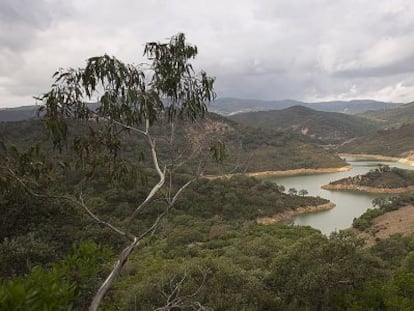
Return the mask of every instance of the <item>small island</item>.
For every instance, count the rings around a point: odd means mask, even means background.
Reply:
[[[353,177],[349,177],[334,181],[321,187],[324,189],[329,190],[352,190],[375,193],[402,193],[414,191],[414,171],[395,168],[391,168],[387,165],[379,165],[378,168],[374,169],[363,175],[358,175]]]

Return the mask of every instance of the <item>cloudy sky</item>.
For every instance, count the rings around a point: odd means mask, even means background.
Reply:
[[[188,41],[198,46],[200,50],[196,65],[216,77],[216,90],[219,97],[235,97],[265,99],[294,99],[308,101],[365,98],[397,102],[414,101],[414,1],[410,0],[259,0],[71,0],[0,0],[0,107],[8,107],[35,104],[32,97],[47,91],[54,71],[60,67],[83,67],[86,58],[107,53],[116,56],[126,62],[139,63],[145,42],[165,39],[179,32],[185,32]]]

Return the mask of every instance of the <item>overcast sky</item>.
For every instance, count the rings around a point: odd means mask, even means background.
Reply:
[[[0,107],[8,107],[34,104],[33,97],[48,90],[53,72],[60,67],[83,67],[86,58],[107,53],[116,56],[125,62],[139,62],[145,42],[165,39],[179,32],[184,32],[189,42],[199,47],[197,66],[216,78],[216,90],[219,97],[235,97],[265,99],[294,99],[308,101],[366,98],[397,102],[414,101],[414,0],[408,0],[334,0],[141,0],[77,0],[73,1],[43,0],[0,0]]]

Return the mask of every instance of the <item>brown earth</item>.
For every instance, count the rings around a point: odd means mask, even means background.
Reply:
[[[352,166],[343,166],[345,167],[333,168],[321,168],[313,169],[307,168],[287,170],[271,171],[252,172],[246,173],[240,174],[242,173],[235,174],[213,175],[207,175],[202,176],[209,179],[222,178],[222,177],[229,178],[235,175],[244,175],[257,177],[262,176],[292,176],[297,175],[318,174],[329,173],[342,172],[347,171],[352,169]]]
[[[370,232],[363,232],[354,228],[350,229],[360,237],[366,239],[367,246],[371,246],[375,244],[379,240],[385,239],[394,234],[400,233],[404,236],[414,233],[414,205],[410,205],[401,208],[395,211],[389,212],[380,216],[376,217],[373,221],[373,225],[366,231]]]
[[[355,154],[343,153],[339,153],[338,156],[343,157],[349,157],[361,159],[374,160],[382,161],[397,162],[411,166],[414,166],[414,153],[410,152],[404,155],[405,157],[399,158],[401,157],[395,157],[379,155],[369,154]]]
[[[272,216],[268,217],[260,217],[255,220],[259,224],[263,224],[267,225],[274,224],[287,220],[297,215],[322,211],[331,209],[335,207],[335,203],[329,202],[324,204],[313,206],[299,207],[293,210],[291,210],[276,214]]]

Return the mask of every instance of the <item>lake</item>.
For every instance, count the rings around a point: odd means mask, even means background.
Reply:
[[[369,208],[373,208],[372,200],[377,197],[387,195],[381,194],[376,194],[351,191],[326,190],[321,188],[321,186],[342,178],[367,173],[369,170],[377,168],[379,164],[382,164],[405,169],[414,169],[413,167],[395,162],[389,162],[360,160],[353,158],[346,158],[347,162],[354,167],[350,171],[326,174],[318,174],[294,176],[274,176],[262,177],[265,179],[286,187],[286,193],[289,188],[306,189],[311,196],[319,196],[327,199],[334,203],[336,207],[330,210],[299,215],[295,217],[290,221],[297,225],[310,226],[319,230],[325,234],[329,234],[334,231],[351,227],[354,218],[359,216]]]

